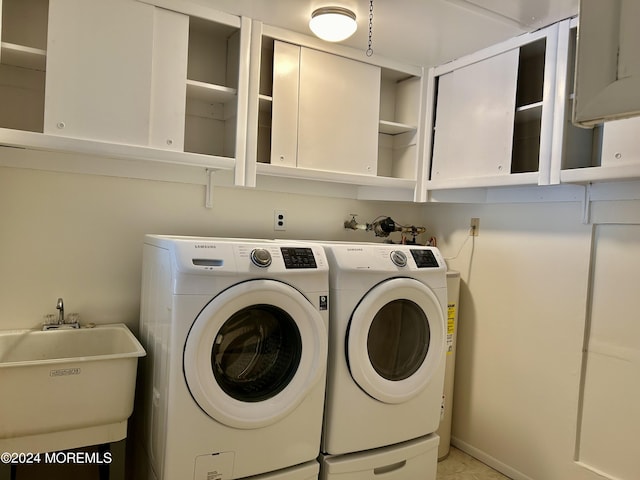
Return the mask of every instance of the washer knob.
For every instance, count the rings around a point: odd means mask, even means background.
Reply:
[[[265,249],[259,248],[251,251],[250,257],[253,263],[257,266],[263,268],[268,267],[272,262],[272,258],[270,252]]]
[[[405,253],[401,251],[391,251],[390,257],[393,263],[397,266],[401,267],[405,267],[407,264],[407,257]]]

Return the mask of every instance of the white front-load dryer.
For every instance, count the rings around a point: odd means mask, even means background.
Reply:
[[[144,244],[140,334],[149,354],[144,373],[145,393],[145,448],[153,474],[159,480],[227,480],[272,472],[314,461],[319,453],[326,375],[328,307],[328,266],[324,252],[319,245],[288,244],[264,241],[146,235]],[[306,467],[300,478],[308,479]]]
[[[440,417],[445,366],[446,270],[444,259],[436,248],[410,245],[325,243],[324,247],[330,267],[330,329],[328,372],[322,450],[324,454],[337,455],[383,447],[424,436],[437,430]]]

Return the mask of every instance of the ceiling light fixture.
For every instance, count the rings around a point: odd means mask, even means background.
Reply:
[[[315,10],[312,14],[309,26],[313,33],[320,38],[326,41],[333,42],[338,42],[344,40],[352,35],[357,30],[356,16],[352,11],[342,7],[332,7],[322,7]]]

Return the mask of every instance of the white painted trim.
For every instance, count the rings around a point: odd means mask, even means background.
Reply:
[[[450,179],[434,180],[426,182],[427,190],[468,188],[481,187],[491,187],[521,185],[538,185],[538,172],[528,172],[526,173],[521,173],[502,175],[475,177],[470,177]]]
[[[538,173],[538,185],[550,185],[550,177],[551,162],[553,150],[554,115],[556,96],[557,59],[558,31],[558,25],[556,24],[544,30],[547,32],[545,46],[542,110],[539,152]]]
[[[418,166],[416,174],[417,181],[414,196],[414,202],[424,203],[428,200],[427,184],[429,180],[429,176],[431,167],[433,136],[434,136],[434,123],[435,97],[436,93],[434,68],[430,68],[427,72],[426,78],[422,77],[422,93],[421,98],[422,112],[421,125],[422,123],[421,133],[422,137],[419,141],[418,159]]]
[[[243,187],[246,183],[247,148],[248,130],[248,119],[250,75],[251,46],[252,34],[251,35],[252,21],[247,17],[241,17],[238,76],[237,116],[236,121],[235,156],[235,184]]]
[[[558,26],[558,36],[557,47],[555,87],[553,121],[551,156],[549,178],[549,184],[554,185],[560,183],[560,172],[562,168],[562,163],[565,129],[567,97],[567,80],[569,64],[569,44],[571,24],[571,20],[564,20]]]
[[[82,139],[0,128],[0,146],[6,146],[37,150],[42,150],[82,154],[113,158],[141,160],[156,162],[171,163],[181,165],[195,166],[214,169],[232,170],[235,165],[235,159],[231,158],[184,152],[179,152],[135,145],[116,144],[108,142]]]
[[[304,179],[309,180],[315,180],[350,184],[356,186],[373,186],[397,188],[405,188],[413,191],[416,184],[415,180],[386,177],[382,177],[371,175],[363,175],[333,171],[317,170],[295,167],[282,166],[267,164],[257,164],[257,171],[258,175],[265,175]]]
[[[245,175],[244,185],[248,187],[256,187],[256,173],[258,142],[259,114],[260,94],[259,96],[260,83],[262,39],[263,30],[261,21],[253,20],[251,29],[250,52],[248,93],[247,136]]]
[[[612,180],[627,180],[635,178],[640,178],[640,164],[629,164],[624,165],[604,167],[600,166],[596,167],[591,167],[562,170],[560,173],[560,179],[561,183],[581,183]]]

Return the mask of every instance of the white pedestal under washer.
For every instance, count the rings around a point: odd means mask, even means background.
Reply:
[[[314,460],[319,452],[326,375],[328,307],[328,264],[321,246],[243,239],[226,239],[146,235],[144,245],[140,335],[149,353],[145,368],[145,447],[153,472],[158,480],[190,479],[199,480],[240,478],[272,472]],[[308,468],[301,474],[300,479],[308,479]]]
[[[328,374],[322,452],[331,455],[343,454],[387,446],[424,436],[437,431],[440,419],[445,361],[445,326],[447,299],[445,262],[437,248],[411,245],[323,243],[330,268],[330,313]]]

